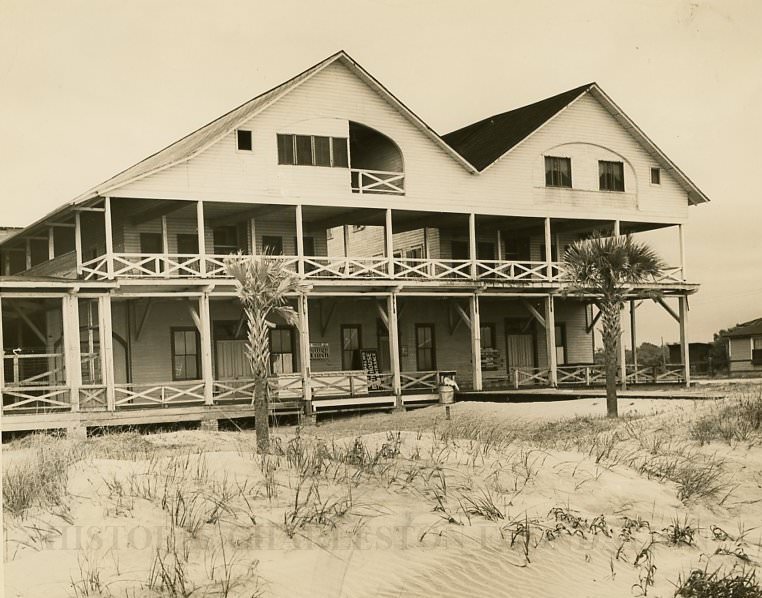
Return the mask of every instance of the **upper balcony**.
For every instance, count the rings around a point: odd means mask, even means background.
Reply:
[[[267,254],[306,279],[321,284],[366,284],[377,280],[378,284],[438,287],[490,287],[500,289],[559,289],[569,283],[558,253],[585,232],[614,224],[597,221],[499,217],[495,216],[421,212],[409,210],[355,209],[324,206],[246,205],[230,203],[111,199],[101,222],[111,222],[111,232],[103,235],[93,225],[80,231],[78,276],[85,280],[128,279],[158,280],[225,279],[225,260],[240,251],[244,256]],[[687,288],[682,266],[672,266],[646,285],[650,288]],[[633,232],[644,225],[625,223],[622,232]]]
[[[351,188],[353,193],[368,194],[405,195],[405,179],[403,155],[398,145],[390,138],[376,130],[361,124],[349,121],[349,131]]]

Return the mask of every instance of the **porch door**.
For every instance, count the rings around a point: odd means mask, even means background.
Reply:
[[[506,332],[506,365],[509,372],[511,368],[534,368],[536,365],[535,352],[535,334],[531,324],[527,325],[527,320],[521,319],[507,318],[505,322]]]
[[[216,371],[218,379],[224,380],[229,379],[251,378],[251,368],[245,353],[246,344],[246,340],[216,340],[216,354],[217,366]]]

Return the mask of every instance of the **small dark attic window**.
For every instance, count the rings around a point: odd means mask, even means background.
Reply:
[[[660,183],[660,168],[655,167],[651,167],[651,183],[657,185],[661,184]]]
[[[237,146],[239,150],[252,151],[252,132],[248,130],[237,130]]]

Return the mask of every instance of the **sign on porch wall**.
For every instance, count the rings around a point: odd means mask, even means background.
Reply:
[[[318,342],[314,343],[310,343],[310,360],[327,360],[329,357],[329,344],[326,342]]]

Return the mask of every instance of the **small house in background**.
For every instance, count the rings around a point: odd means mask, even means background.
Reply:
[[[762,375],[762,317],[740,324],[732,328],[724,335],[727,340],[728,348],[729,368],[730,374],[758,372]]]
[[[714,369],[711,358],[711,343],[693,342],[689,344],[689,360],[692,373],[697,374],[712,374]],[[668,349],[668,359],[670,364],[680,364],[682,361],[681,344],[677,343],[671,343],[667,345]]]

